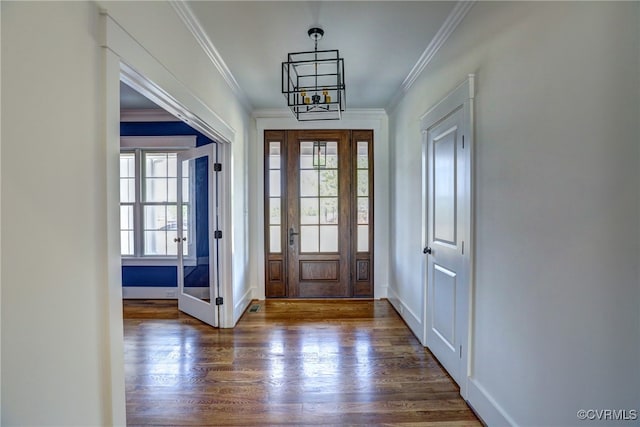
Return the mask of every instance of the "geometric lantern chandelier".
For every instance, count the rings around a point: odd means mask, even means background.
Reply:
[[[346,104],[346,96],[344,80],[344,61],[339,56],[339,50],[317,50],[318,42],[325,33],[321,28],[312,28],[308,30],[309,37],[316,43],[313,51],[289,53],[287,62],[282,62],[282,92],[287,100],[287,104],[298,121],[325,120],[339,120]]]

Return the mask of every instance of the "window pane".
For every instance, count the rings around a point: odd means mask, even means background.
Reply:
[[[144,230],[160,230],[167,226],[166,219],[166,206],[144,206]]]
[[[338,252],[338,226],[320,226],[320,252]]]
[[[314,142],[304,141],[300,143],[300,169],[313,169],[313,150]]]
[[[133,217],[133,206],[127,205],[120,205],[120,226],[121,230],[133,230],[134,226]]]
[[[173,238],[177,236],[177,209],[176,205],[172,205],[150,206],[148,205],[144,207],[144,222],[143,226],[144,232],[144,255],[168,255],[176,253],[177,248],[169,248],[169,246],[174,244]]]
[[[167,178],[146,178],[145,181],[145,202],[168,202],[168,197]]]
[[[157,255],[159,256],[167,254],[167,240],[166,231],[148,231],[144,230],[144,239],[145,255]]]
[[[177,199],[177,153],[145,153],[145,170],[144,193],[146,202],[175,202]],[[186,172],[188,176],[188,168]]]
[[[319,226],[300,226],[300,252],[314,252],[314,253],[319,251]]]
[[[189,205],[187,204],[183,204],[182,207],[182,225],[183,235],[186,236],[188,235],[189,227],[188,227],[190,222],[189,219]],[[176,218],[177,220],[177,215]]]
[[[120,200],[124,203],[131,203],[135,202],[135,153],[120,153]]]
[[[365,141],[358,141],[357,144],[357,168],[362,169],[368,169],[368,143]]]
[[[338,198],[320,198],[320,222],[323,224],[338,224]]]
[[[177,153],[145,153],[145,177],[177,177]]]
[[[334,197],[338,195],[338,170],[320,170],[320,196],[325,196]]]
[[[177,202],[177,179],[175,178],[171,178],[167,180],[167,200],[164,201],[171,202]]]
[[[337,168],[338,166],[337,142],[333,141],[326,142],[326,168]]]
[[[120,178],[120,199],[121,203],[135,203],[135,178]]]
[[[270,170],[269,173],[269,196],[274,197],[279,197],[280,195],[281,184],[280,177],[281,179],[281,174],[280,170]]]
[[[357,225],[357,252],[369,252],[369,225]]]
[[[177,231],[167,231],[166,236],[166,255],[177,256],[178,243],[173,240],[177,238]],[[184,241],[183,248],[187,248],[189,243]]]
[[[120,153],[120,178],[135,178],[135,153]]]
[[[134,255],[134,235],[133,206],[129,205],[120,205],[120,218],[121,240],[121,255]]]
[[[270,198],[269,201],[270,218],[269,223],[277,225],[281,224],[281,198]]]
[[[281,159],[280,146],[280,142],[269,142],[269,169],[280,169]]]
[[[188,161],[183,161],[182,166],[182,201],[187,203],[190,199],[190,183],[189,172],[190,172],[189,168],[190,162]]]
[[[357,170],[357,196],[368,196],[368,186],[369,188],[368,175],[369,171],[365,169],[363,170]]]
[[[269,251],[272,253],[281,253],[281,226],[270,226],[269,229],[270,233],[269,238]]]
[[[167,176],[170,177],[177,177],[177,154],[173,153],[168,153],[167,156]]]
[[[318,198],[302,198],[300,201],[300,224],[319,224],[318,208],[319,202]]]
[[[357,202],[358,207],[357,216],[357,224],[369,224],[369,197],[358,197]]]
[[[121,255],[134,255],[134,232],[132,231],[121,230]]]
[[[305,197],[318,197],[318,170],[300,170],[300,196]]]

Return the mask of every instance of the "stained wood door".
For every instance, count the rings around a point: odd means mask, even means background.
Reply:
[[[315,130],[311,131],[265,131],[265,189],[266,297],[319,298],[373,297],[372,281],[373,208],[372,131]]]

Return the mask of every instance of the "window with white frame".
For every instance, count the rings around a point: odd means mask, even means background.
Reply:
[[[183,180],[179,184],[177,159],[180,149],[164,147],[168,142],[156,141],[158,148],[151,148],[151,141],[138,140],[145,137],[123,137],[121,141],[120,166],[120,204],[121,254],[124,259],[138,258],[147,260],[177,258],[177,246],[175,240],[178,235],[178,226],[182,227],[183,236],[189,236],[189,227],[191,211],[190,204],[193,195],[189,194],[188,182],[191,170],[182,170]],[[193,249],[191,244],[183,244],[183,256],[191,256]],[[178,185],[182,186],[182,206],[178,206]],[[182,224],[178,224],[178,209],[182,209]],[[180,145],[175,139],[171,139],[175,147]],[[133,148],[134,145],[141,145],[145,148]],[[195,145],[195,137],[188,140]],[[186,239],[190,243],[194,239]]]

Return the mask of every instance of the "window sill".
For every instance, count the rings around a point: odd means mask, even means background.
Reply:
[[[178,259],[173,257],[121,257],[121,262],[122,266],[178,266]],[[196,258],[184,258],[183,263],[186,266],[193,266],[197,265]]]

